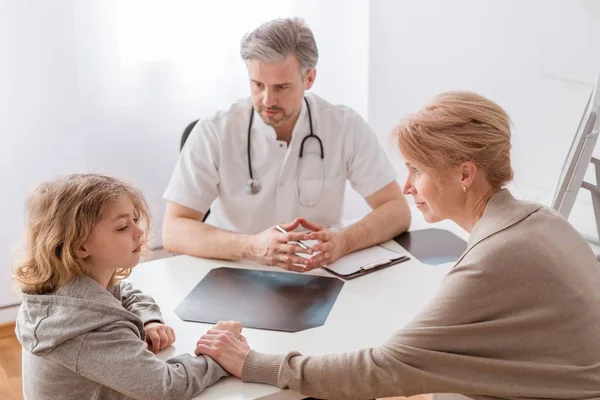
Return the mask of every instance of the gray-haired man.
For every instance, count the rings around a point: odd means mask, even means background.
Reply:
[[[167,202],[163,233],[163,243],[167,250],[197,256],[232,260],[249,259],[295,271],[307,271],[332,262],[346,254],[390,239],[410,226],[410,213],[392,168],[374,133],[360,116],[348,107],[332,105],[316,95],[306,93],[315,82],[318,51],[312,32],[300,18],[268,21],[245,36],[241,44],[241,55],[247,67],[252,95],[197,123],[182,151],[164,196]],[[373,210],[358,222],[338,232],[326,229],[341,221],[346,179],[362,195]],[[293,242],[300,240],[318,240],[317,244],[307,249]],[[211,211],[209,220],[202,222],[209,207]],[[300,226],[310,232],[292,232]],[[277,224],[289,233],[274,229]],[[300,257],[298,253],[308,253],[311,257]]]

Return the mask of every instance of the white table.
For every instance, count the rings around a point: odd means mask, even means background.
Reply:
[[[316,355],[351,351],[380,345],[395,331],[409,322],[435,293],[442,279],[453,264],[427,266],[411,256],[411,260],[346,282],[323,326],[299,332],[291,333],[249,329],[243,331],[251,347],[260,352],[276,354],[286,353],[291,350],[296,350],[306,355]],[[250,262],[231,262],[196,258],[188,256],[176,256],[140,264],[134,270],[130,279],[135,286],[153,296],[161,308],[166,323],[175,329],[177,337],[175,344],[158,355],[164,359],[183,353],[193,353],[196,341],[211,325],[183,321],[172,311],[211,269],[222,266],[249,269],[271,270],[273,269]],[[238,379],[230,377],[221,380],[201,394],[197,399],[300,399],[305,397],[293,391],[284,391],[268,385],[244,383]],[[424,223],[418,211],[413,213],[412,230],[434,227],[447,229],[466,240],[468,234],[448,221],[432,225]],[[407,253],[397,243],[390,241],[382,245],[398,252]],[[332,276],[323,270],[316,270],[308,273],[313,275]]]

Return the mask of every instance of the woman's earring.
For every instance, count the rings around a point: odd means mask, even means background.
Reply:
[[[465,192],[466,194],[467,188],[468,187],[463,186],[462,188],[463,192]]]

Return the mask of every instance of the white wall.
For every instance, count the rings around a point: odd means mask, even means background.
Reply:
[[[59,174],[87,171],[102,172],[133,180],[146,194],[154,216],[156,245],[160,244],[160,229],[164,206],[161,196],[176,160],[180,135],[188,122],[213,112],[248,94],[245,66],[239,58],[239,43],[243,34],[269,19],[295,15],[304,17],[314,31],[321,54],[314,91],[333,102],[350,105],[367,117],[368,0],[356,0],[351,3],[341,1],[298,0],[222,1],[217,2],[140,0],[88,2],[68,0],[7,0],[0,3],[0,211],[0,307],[17,301],[10,288],[9,267],[12,251],[23,229],[22,205],[26,194],[39,182]],[[330,23],[334,18],[337,24],[335,30]]]
[[[76,61],[73,49],[72,16],[69,3],[64,1],[46,2],[36,2],[35,9],[30,1],[7,1],[0,5],[0,120],[0,306],[15,303],[17,300],[10,288],[9,262],[23,227],[22,205],[26,195],[37,181],[49,178],[55,175],[83,169],[84,163],[81,140],[75,129],[78,110],[76,77]]]
[[[593,84],[600,70],[600,2],[553,0],[455,0],[450,2],[443,0],[379,0],[370,2],[369,121],[385,143],[389,144],[387,137],[393,126],[407,113],[415,111],[437,93],[447,90],[471,90],[494,99],[506,109],[515,124],[513,140],[513,163],[517,188],[528,188],[526,197],[549,202],[561,168]],[[591,236],[595,236],[595,227],[592,222],[589,194],[579,196],[584,203],[577,205],[572,218],[574,225]],[[404,166],[392,150],[392,157],[401,176],[405,176]]]

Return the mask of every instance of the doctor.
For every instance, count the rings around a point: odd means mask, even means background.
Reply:
[[[167,202],[163,231],[163,244],[168,251],[203,257],[233,260],[248,259],[294,271],[307,271],[331,262],[348,253],[385,241],[406,230],[410,224],[410,212],[390,164],[374,133],[360,116],[349,107],[332,105],[316,95],[305,93],[315,82],[318,51],[312,32],[299,18],[271,20],[245,36],[241,44],[241,55],[247,66],[252,95],[197,123],[183,148],[164,196]],[[336,233],[326,228],[341,221],[346,179],[373,209],[363,219]],[[318,240],[317,244],[307,249],[291,242],[299,240]],[[294,253],[309,253],[313,258],[305,259]],[[283,233],[274,228],[278,224],[290,233]],[[208,223],[201,222],[210,208]],[[310,232],[291,232],[300,227]]]

